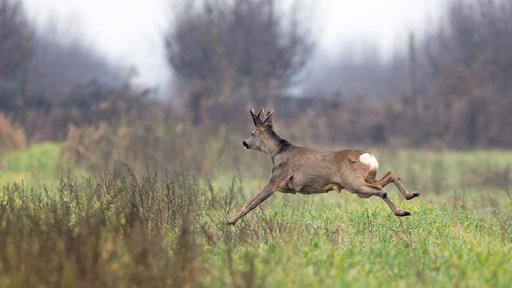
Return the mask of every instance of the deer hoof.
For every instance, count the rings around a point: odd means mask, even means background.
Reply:
[[[415,191],[411,193],[410,193],[406,199],[409,200],[410,200],[416,197],[420,196],[421,193],[419,191]]]
[[[399,210],[395,215],[399,217],[408,216],[412,214],[409,211],[405,210]]]

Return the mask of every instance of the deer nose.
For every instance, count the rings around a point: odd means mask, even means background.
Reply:
[[[242,142],[242,143],[245,148],[248,149],[249,149],[249,146],[247,142],[245,141]]]

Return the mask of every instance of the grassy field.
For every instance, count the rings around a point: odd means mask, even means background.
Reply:
[[[85,177],[83,171],[75,173],[59,169],[59,145],[49,143],[11,154],[2,160],[0,178],[3,187],[0,196],[0,287],[129,287],[133,286],[154,287],[362,287],[508,287],[512,281],[512,201],[509,165],[512,161],[512,153],[500,151],[445,152],[407,151],[378,151],[384,170],[393,167],[409,187],[423,191],[422,197],[409,201],[402,200],[396,188],[388,188],[388,193],[400,208],[409,210],[414,214],[399,221],[380,199],[361,199],[347,192],[310,196],[275,194],[235,226],[230,228],[222,223],[237,211],[252,194],[256,193],[266,179],[253,178],[248,170],[218,173],[210,177],[195,178],[191,173],[157,171],[139,175],[126,167]]]

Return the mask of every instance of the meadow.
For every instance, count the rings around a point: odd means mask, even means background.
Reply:
[[[409,187],[423,191],[422,196],[411,201],[404,201],[395,187],[388,186],[387,191],[400,208],[410,210],[413,216],[398,220],[380,199],[363,200],[347,192],[311,196],[275,194],[233,228],[224,224],[266,181],[264,174],[270,165],[260,154],[247,152],[236,170],[200,175],[177,169],[133,171],[129,165],[119,165],[94,173],[85,169],[64,170],[62,145],[48,142],[4,155],[0,172],[2,191],[0,197],[0,286],[7,287],[276,287],[508,287],[512,280],[512,197],[510,193],[512,153],[503,151],[434,152],[430,151],[374,149],[382,162],[381,174],[392,167]],[[252,157],[262,162],[252,170],[248,169]]]
[[[138,29],[126,35],[146,35],[130,45],[107,41],[122,48],[124,57],[110,55],[108,47],[95,43],[95,34],[71,25],[93,11],[81,5],[65,20],[53,15],[43,24],[26,0],[0,0],[0,183],[0,287],[512,287],[512,113],[512,52],[512,1],[485,0],[429,1],[444,2],[438,12],[428,9],[428,25],[401,25],[397,34],[379,24],[380,15],[407,15],[380,0],[378,18],[343,3],[348,12],[395,35],[392,49],[380,49],[376,37],[351,32],[355,38],[325,41],[320,21],[330,15],[345,21],[335,10],[315,9],[316,1],[286,1],[285,5],[272,0],[225,1],[170,1],[168,23],[157,23],[159,33]],[[411,191],[420,191],[422,196],[407,202],[392,184],[384,189],[399,208],[412,212],[411,217],[396,218],[380,198],[362,199],[345,191],[306,196],[276,193],[234,226],[224,224],[267,182],[272,166],[263,153],[243,150],[241,141],[254,130],[247,109],[278,107],[276,133],[294,144],[325,149],[354,148],[368,150],[379,158],[379,176],[392,169]],[[118,21],[127,4],[99,6],[90,1],[82,1],[108,18],[102,30],[130,28]],[[151,45],[150,66],[137,61],[142,42]],[[140,17],[130,21],[139,26],[147,15],[136,13]],[[358,25],[348,25],[355,32]]]

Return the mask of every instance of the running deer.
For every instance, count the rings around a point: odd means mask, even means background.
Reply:
[[[358,150],[322,151],[309,148],[298,147],[279,137],[273,130],[272,115],[275,109],[266,113],[261,107],[257,114],[253,109],[249,110],[256,128],[249,137],[241,143],[245,148],[261,151],[270,156],[273,164],[271,176],[264,188],[247,203],[236,216],[229,220],[226,224],[233,225],[239,220],[277,191],[285,193],[315,194],[324,193],[334,190],[340,192],[343,188],[355,194],[361,198],[368,198],[374,196],[380,197],[390,208],[396,216],[410,216],[410,211],[398,209],[383,190],[383,187],[390,183],[394,183],[407,201],[416,197],[421,193],[408,191],[402,183],[400,178],[392,171],[387,172],[381,180],[376,179],[379,164],[375,156],[367,152]]]

